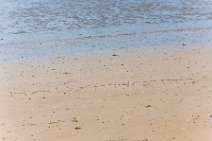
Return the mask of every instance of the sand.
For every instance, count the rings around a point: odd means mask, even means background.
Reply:
[[[11,141],[119,141],[212,141],[212,48],[193,48],[173,50],[171,49],[149,47],[151,48],[131,49],[112,52],[97,53],[90,55],[77,55],[70,57],[60,57],[50,60],[45,60],[37,62],[24,62],[5,64],[0,67],[0,114],[0,140]]]

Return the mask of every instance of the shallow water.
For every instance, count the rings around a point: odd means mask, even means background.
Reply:
[[[189,21],[194,20],[205,20],[212,19],[212,0],[143,0],[76,0],[29,0],[0,0],[0,32],[4,34],[8,34],[12,33],[15,34],[36,32],[45,31],[55,31],[68,30],[82,28],[95,28],[111,26],[117,26],[125,24],[129,24],[156,23],[172,23]]]

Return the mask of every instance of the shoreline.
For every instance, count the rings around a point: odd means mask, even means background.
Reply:
[[[124,35],[137,34],[135,33],[142,34],[151,34],[155,32],[172,31],[179,31],[196,30],[200,30],[211,29],[211,26],[212,22],[209,18],[208,20],[204,19],[206,20],[196,20],[188,21],[173,23],[145,23],[125,24],[117,26],[110,26],[95,28],[83,28],[67,30],[53,31],[45,31],[35,32],[23,33],[15,34],[11,33],[3,34],[2,32],[1,39],[4,39],[0,41],[1,45],[2,44],[25,43],[42,42],[58,40],[71,40],[87,38],[92,37],[99,37],[107,35],[108,36],[115,36]]]
[[[190,28],[166,30],[162,30],[159,33],[158,30],[148,33],[141,32],[133,33],[109,34],[97,36],[90,36],[75,38],[65,39],[65,36],[54,40],[38,41],[22,43],[10,43],[6,44],[2,43],[0,45],[1,50],[0,54],[0,64],[6,64],[16,62],[33,62],[51,59],[59,57],[70,57],[74,55],[81,54],[83,55],[97,53],[110,52],[114,51],[115,52],[121,50],[149,48],[153,47],[162,48],[166,47],[175,50],[179,48],[196,48],[209,47],[212,42],[211,38],[212,34],[211,29],[198,27],[199,28]]]

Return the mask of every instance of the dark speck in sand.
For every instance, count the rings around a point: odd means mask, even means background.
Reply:
[[[117,54],[113,54],[112,56],[119,56]]]
[[[212,115],[209,115],[210,118],[212,118]]]
[[[71,73],[67,72],[64,72],[65,73],[62,73],[66,75]]]
[[[78,121],[75,116],[72,121],[74,122],[78,122]]]
[[[75,130],[80,130],[82,128],[78,126],[79,127],[75,127]]]
[[[151,106],[151,105],[147,105],[146,108],[152,107]]]

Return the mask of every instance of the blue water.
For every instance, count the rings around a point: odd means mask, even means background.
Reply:
[[[199,20],[212,19],[212,0],[0,0],[0,33],[7,34],[14,33],[12,34],[28,33],[44,31],[54,31],[69,30],[83,28],[95,28],[111,26],[117,26],[125,24],[129,24],[158,23],[172,23],[189,21],[194,20]]]
[[[90,52],[94,52],[98,50],[115,50],[125,48],[135,48],[147,46],[156,46],[181,45],[183,41],[191,45],[198,44],[198,46],[205,44],[211,44],[212,12],[212,0],[85,0],[0,0],[0,60],[33,60],[58,56],[67,56],[74,53]],[[195,32],[191,29],[201,29],[201,32]],[[113,38],[113,34],[121,37],[121,39]],[[182,32],[175,32],[180,29],[186,30]]]

